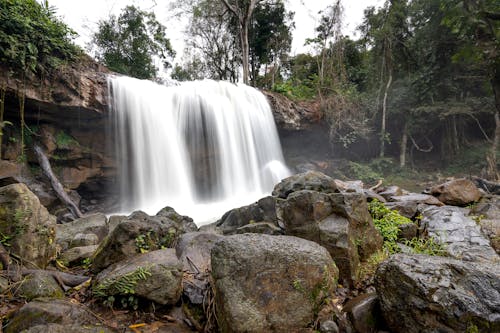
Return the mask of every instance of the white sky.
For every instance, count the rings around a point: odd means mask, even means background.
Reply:
[[[167,36],[171,41],[174,49],[177,53],[176,62],[180,62],[180,57],[184,48],[184,24],[173,17],[169,9],[170,0],[86,0],[82,1],[66,0],[49,0],[49,5],[56,7],[58,15],[81,36],[75,41],[84,48],[92,33],[95,29],[98,21],[106,18],[111,14],[118,14],[123,7],[132,4],[147,10],[154,10],[158,20],[167,27]],[[296,27],[293,34],[292,55],[305,51],[304,42],[306,38],[314,37],[314,28],[319,17],[318,12],[336,1],[333,0],[287,0],[287,9],[295,12],[295,23]],[[370,6],[379,6],[383,4],[383,0],[343,0],[344,11],[344,33],[354,36],[356,27],[362,22],[364,8]]]

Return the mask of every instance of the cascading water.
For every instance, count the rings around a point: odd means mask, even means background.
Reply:
[[[184,83],[177,86],[166,87],[152,82],[123,77],[110,77],[109,83],[112,94],[112,103],[116,137],[115,144],[118,161],[122,212],[129,212],[139,209],[153,215],[165,206],[171,206],[180,213],[192,217],[198,225],[213,221],[230,209],[249,204],[270,193],[274,185],[289,174],[284,162],[274,120],[267,100],[259,91],[247,86],[206,80]]]

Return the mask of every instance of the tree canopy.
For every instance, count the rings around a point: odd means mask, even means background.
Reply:
[[[170,59],[176,54],[171,46],[170,41],[166,36],[166,30],[165,26],[158,22],[153,12],[146,12],[134,6],[126,6],[118,17],[111,15],[107,20],[101,20],[98,24],[98,30],[93,36],[93,43],[96,58],[102,62],[110,69],[116,72],[142,79],[151,79],[157,77],[158,73],[158,68],[155,64],[155,59],[159,59],[163,62],[163,66],[170,67]]]

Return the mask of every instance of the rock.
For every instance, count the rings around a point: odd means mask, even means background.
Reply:
[[[378,191],[378,194],[385,198],[388,202],[391,198],[391,197],[404,195],[404,190],[397,186],[389,186],[387,187],[380,190],[382,191]]]
[[[92,256],[98,248],[98,245],[88,245],[90,246],[73,247],[64,252],[60,257],[60,260],[67,266],[80,265],[84,259],[91,258]]]
[[[47,209],[41,205],[39,199],[23,184],[13,184],[0,188],[0,233],[11,238],[8,240],[10,252],[20,257],[25,265],[33,266],[33,265],[44,268],[48,265],[49,261],[56,257],[55,239],[55,234],[56,218],[48,213]]]
[[[316,171],[312,171],[294,175],[283,180],[275,186],[272,195],[282,199],[286,199],[293,192],[304,190],[308,190],[325,193],[332,193],[339,192],[335,180],[328,176]]]
[[[51,324],[58,324],[66,326],[79,325],[87,325],[98,324],[99,322],[84,306],[60,299],[44,298],[40,298],[25,305],[15,312],[4,328],[4,333],[17,333],[35,326]]]
[[[114,215],[109,217],[108,222],[109,233],[110,233],[115,229],[118,224],[127,219],[127,216],[121,215]]]
[[[237,231],[237,229],[250,224],[261,222],[265,222],[277,224],[276,211],[275,212],[276,199],[272,197],[266,197],[250,205],[233,209],[225,213],[215,225],[221,230],[223,234],[229,234],[242,233]]]
[[[349,300],[343,308],[343,311],[347,313],[348,318],[356,332],[363,333],[377,333],[381,323],[381,316],[378,298],[375,293],[361,295]]]
[[[417,237],[418,235],[418,226],[417,224],[412,222],[413,223],[408,223],[400,225],[399,226],[400,231],[398,234],[398,240],[412,240],[412,239]]]
[[[336,179],[334,180],[335,184],[340,191],[351,192],[358,192],[363,191],[364,187],[364,183],[360,180],[350,181],[343,181]]]
[[[433,196],[425,194],[420,194],[412,193],[407,195],[397,196],[393,196],[388,199],[391,201],[384,204],[389,208],[393,210],[397,210],[401,215],[411,219],[415,218],[421,211],[427,205],[443,206],[443,203]]]
[[[375,284],[380,300],[381,309],[388,326],[392,332],[500,332],[500,268],[498,264],[493,265],[460,261],[452,258],[397,254],[382,263],[377,270],[375,278]]]
[[[16,290],[16,295],[24,298],[30,301],[37,298],[62,298],[65,296],[63,291],[60,286],[56,281],[53,276],[45,271],[37,271],[32,274],[26,276],[21,282],[19,286]]]
[[[0,277],[0,294],[1,294],[8,290],[9,286],[9,280],[1,276]]]
[[[326,321],[325,321],[320,324],[319,331],[321,333],[337,333],[339,332],[339,328],[337,324],[333,321],[332,320],[328,320]]]
[[[291,193],[286,200],[277,200],[277,217],[282,224],[286,234],[314,241],[323,246],[328,250],[334,259],[340,271],[340,277],[343,284],[352,285],[357,279],[360,260],[366,259],[373,253],[382,248],[382,239],[379,233],[375,228],[367,206],[366,200],[363,194],[354,192],[350,193],[324,193],[306,190]]]
[[[31,327],[27,330],[23,330],[22,333],[69,333],[67,332],[76,333],[110,333],[115,332],[105,327],[96,325],[72,325],[50,324],[44,325],[39,325]]]
[[[183,271],[190,277],[183,280],[183,293],[189,300],[191,304],[202,305],[207,291],[210,287],[211,259],[210,254],[212,249],[217,241],[221,240],[223,236],[211,233],[199,232],[194,233],[187,233],[181,236],[176,247],[176,253],[183,266]]]
[[[96,281],[93,291],[94,295],[98,297],[121,296],[127,296],[131,294],[150,300],[163,305],[167,304],[171,305],[177,303],[181,295],[182,289],[182,265],[177,258],[174,249],[164,249],[141,254],[110,266],[96,277]],[[125,288],[121,287],[124,284],[128,286]]]
[[[105,215],[101,213],[97,213],[92,215],[77,219],[72,222],[57,225],[56,236],[56,241],[63,251],[67,249],[71,246],[85,246],[86,240],[95,239],[93,235],[97,236],[99,242],[103,240],[108,233],[107,219]],[[82,234],[86,234],[91,236],[83,236],[88,239],[82,241]],[[98,243],[88,244],[86,245],[94,245]]]
[[[463,206],[467,205],[474,202],[478,201],[482,196],[475,184],[471,181],[466,179],[455,179],[457,180],[452,180],[440,185],[432,187],[430,190],[431,194],[435,196],[442,202],[448,205]]]
[[[489,238],[491,246],[493,247],[498,254],[500,254],[500,197],[496,196],[484,198],[477,204],[473,206],[471,213],[471,218],[475,219],[478,223],[484,235],[485,235]]]
[[[328,252],[316,243],[294,237],[251,234],[227,236],[216,243],[211,253],[212,265],[212,275],[214,280],[217,314],[221,332],[296,332],[312,323],[315,311],[318,311],[324,297],[332,295],[337,283],[338,271]]]
[[[98,245],[99,243],[99,238],[96,234],[92,233],[77,233],[71,241],[68,248],[81,247]]]
[[[0,157],[0,180],[3,180],[7,178],[15,178],[19,176],[21,172],[21,168],[19,164],[9,161],[3,160],[2,161]]]
[[[459,259],[470,261],[498,261],[499,257],[491,246],[488,239],[485,238],[476,222],[471,218],[466,216],[467,210],[458,207],[448,206],[442,207],[430,207],[424,210],[422,216],[421,225],[427,233],[437,241],[445,246],[445,252],[450,256]]]
[[[175,247],[179,237],[182,233],[196,231],[197,228],[190,218],[179,215],[171,208],[167,207],[155,216],[150,216],[143,212],[139,211],[132,214],[116,226],[114,230],[104,240],[100,245],[93,258],[92,271],[96,273],[113,264],[142,252],[156,250],[162,248]]]

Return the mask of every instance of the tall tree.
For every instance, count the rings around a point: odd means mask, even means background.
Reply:
[[[244,84],[249,84],[249,40],[248,36],[249,28],[251,22],[251,18],[256,7],[262,0],[221,0],[228,10],[233,14],[236,19],[238,23],[240,42],[242,54],[243,80]]]
[[[98,30],[93,36],[91,45],[95,51],[96,58],[101,61],[111,70],[138,78],[143,79],[151,79],[156,77],[158,73],[158,69],[155,64],[155,57],[161,59],[165,67],[170,66],[169,61],[175,54],[172,48],[169,40],[166,36],[166,28],[156,20],[154,13],[143,11],[134,6],[126,6],[118,17],[112,15],[107,19],[99,21],[98,26]]]

